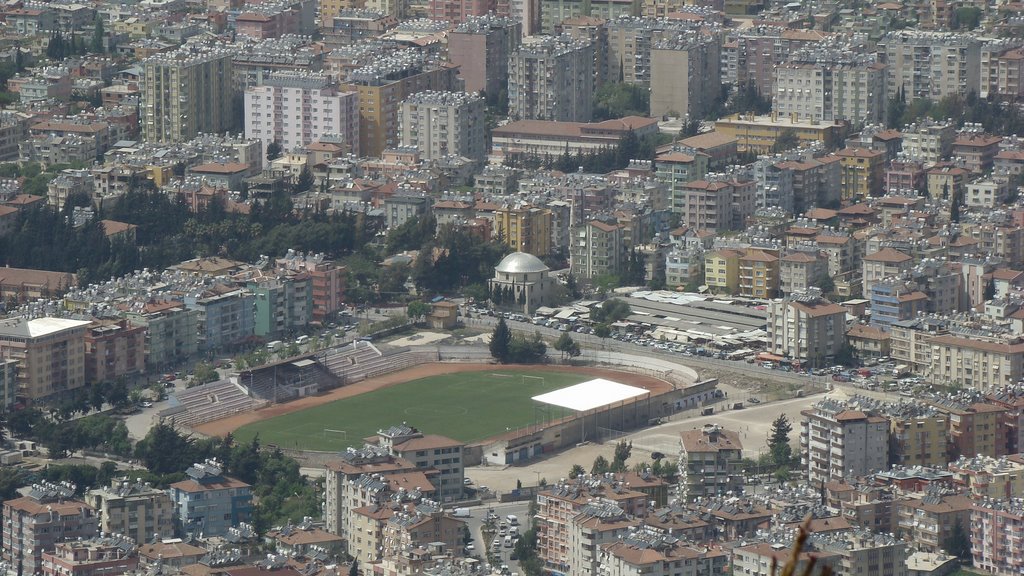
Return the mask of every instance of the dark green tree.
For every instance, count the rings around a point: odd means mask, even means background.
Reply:
[[[105,33],[103,19],[98,16],[95,21],[93,33],[90,46],[90,51],[94,53],[104,53],[104,41]]]
[[[592,465],[591,474],[603,474],[609,471],[610,465],[609,461],[602,455],[598,455],[595,459]]]
[[[348,573],[348,576],[359,576],[358,564],[358,560],[353,560]]]
[[[581,464],[575,463],[571,468],[568,477],[571,479],[575,479],[585,474],[585,470]]]
[[[950,223],[959,223],[961,215],[961,207],[962,193],[958,189],[953,195],[950,211]]]
[[[489,346],[489,350],[492,356],[501,363],[509,361],[510,347],[512,340],[512,334],[505,321],[504,318],[500,318],[498,323],[493,332]]]
[[[780,414],[772,423],[769,434],[768,445],[772,460],[776,467],[784,467],[788,468],[791,464],[792,456],[792,450],[789,440],[789,435],[792,430],[792,425],[785,414]]]
[[[407,305],[407,315],[415,321],[419,321],[424,318],[431,312],[431,306],[419,300],[414,300]]]
[[[623,439],[618,443],[616,444],[614,452],[613,462],[617,462],[624,465],[630,456],[632,449],[632,443]]]
[[[315,180],[307,163],[300,172],[299,176],[294,185],[294,192],[297,193],[305,192],[311,189],[315,181]]]
[[[575,357],[580,355],[581,351],[579,344],[572,339],[568,332],[562,332],[559,337],[553,345],[554,349],[560,352],[562,359]]]
[[[278,158],[282,155],[282,147],[280,143],[276,141],[274,141],[267,145],[266,156],[267,160],[270,161],[276,160]]]
[[[780,133],[772,147],[772,151],[776,153],[790,150],[799,146],[799,138],[795,130],[791,128],[786,128]]]
[[[986,285],[983,295],[983,299],[986,301],[989,301],[995,298],[996,294],[996,288],[994,280],[990,279]]]
[[[945,550],[950,554],[963,561],[969,561],[972,555],[972,546],[969,533],[963,525],[959,517],[957,517],[949,536],[944,540],[942,544]]]
[[[591,319],[599,323],[613,323],[629,316],[632,312],[629,304],[622,300],[617,298],[612,298],[605,301],[600,305],[595,307],[591,310]]]

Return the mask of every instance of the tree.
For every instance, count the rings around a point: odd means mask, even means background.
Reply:
[[[568,332],[562,332],[561,334],[554,344],[554,349],[560,352],[563,360],[568,357],[570,358],[578,356],[582,353],[579,344],[572,339]]]
[[[791,476],[790,471],[788,467],[783,466],[776,469],[775,474],[776,481],[781,485],[789,481]]]
[[[585,470],[582,465],[577,463],[572,466],[568,476],[571,479],[575,479],[585,474]]]
[[[282,147],[280,143],[276,141],[272,141],[267,147],[266,154],[267,161],[271,161],[278,159],[282,154]]]
[[[348,576],[357,576],[359,575],[358,564],[358,560],[353,560],[353,561],[349,570]]]
[[[951,202],[950,215],[950,223],[960,223],[960,209],[962,194],[958,189],[954,194]]]
[[[407,307],[407,315],[415,321],[419,321],[420,319],[424,318],[431,312],[431,306],[419,300],[416,300],[409,303]]]
[[[833,279],[826,272],[817,278],[815,285],[820,289],[823,294],[832,294],[835,290],[835,285]]]
[[[853,366],[855,359],[854,350],[848,343],[844,343],[836,353],[833,359],[837,365],[849,366]]]
[[[792,430],[792,425],[785,414],[780,414],[772,423],[769,434],[768,445],[772,460],[776,467],[789,467],[792,459],[792,449],[789,440],[789,435]]]
[[[216,370],[211,364],[204,362],[200,362],[194,367],[192,376],[189,383],[189,387],[193,387],[217,381],[220,377]]]
[[[104,53],[104,39],[105,33],[103,21],[103,18],[98,16],[95,21],[93,34],[91,40],[90,51],[94,53]]]
[[[795,148],[800,145],[799,137],[795,130],[791,128],[786,128],[780,133],[772,147],[772,152],[782,152]]]
[[[602,339],[608,338],[611,334],[610,326],[606,323],[598,323],[594,328],[594,334]]]
[[[623,319],[629,316],[632,312],[629,304],[620,299],[614,298],[605,301],[599,306],[591,310],[591,318],[600,323],[612,323]]]
[[[603,474],[609,472],[610,465],[607,459],[604,456],[600,455],[596,457],[592,465],[591,474]]]
[[[984,291],[983,298],[985,301],[989,301],[995,298],[996,294],[996,289],[995,285],[994,280],[990,279],[986,285]]]
[[[944,540],[942,544],[945,550],[962,561],[969,560],[972,554],[972,544],[969,536],[959,517],[956,519],[950,535]]]
[[[305,164],[300,172],[299,176],[294,185],[294,192],[297,193],[305,192],[310,190],[315,181],[308,164]]]
[[[631,454],[632,446],[631,442],[627,443],[625,439],[622,439],[615,447],[614,456],[613,461],[624,464]]]
[[[501,363],[507,362],[509,358],[510,346],[512,339],[512,334],[505,321],[504,318],[500,318],[498,323],[492,334],[491,340],[489,344],[489,349],[492,356]]]

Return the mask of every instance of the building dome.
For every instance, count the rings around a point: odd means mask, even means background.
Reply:
[[[545,272],[550,269],[537,257],[527,253],[521,252],[515,252],[506,256],[495,268],[496,272],[510,274],[535,273]]]

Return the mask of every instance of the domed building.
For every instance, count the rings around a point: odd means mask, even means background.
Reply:
[[[558,293],[558,282],[549,276],[549,268],[536,256],[522,252],[514,252],[503,258],[495,268],[495,277],[488,282],[492,302],[499,307],[520,310],[527,314],[539,307],[554,304]]]

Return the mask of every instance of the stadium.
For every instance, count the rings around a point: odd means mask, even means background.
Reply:
[[[240,372],[225,380],[185,390],[177,395],[178,405],[160,412],[160,419],[210,436],[231,433],[241,441],[257,434],[265,445],[273,445],[307,462],[357,445],[380,428],[402,422],[467,443],[466,465],[488,462],[510,464],[584,442],[604,442],[649,425],[674,412],[707,401],[715,394],[715,380],[699,382],[694,370],[662,360],[603,352],[600,359],[586,352],[569,365],[501,366],[492,363],[485,346],[448,346],[400,348],[357,342]]]

